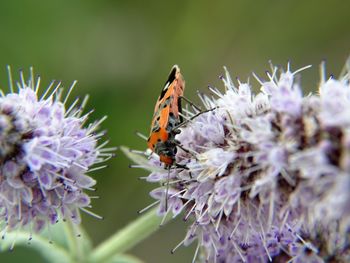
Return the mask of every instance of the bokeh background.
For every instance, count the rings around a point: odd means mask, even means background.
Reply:
[[[223,71],[222,66],[226,65],[234,77],[238,76],[245,81],[252,71],[263,76],[270,59],[274,64],[285,65],[290,60],[294,69],[310,64],[316,65],[303,74],[303,87],[311,92],[318,82],[318,66],[322,59],[326,59],[329,74],[338,75],[350,51],[350,1],[338,0],[332,1],[306,0],[282,1],[251,0],[201,1],[160,1],[156,0],[142,1],[109,0],[53,1],[42,0],[22,1],[0,1],[0,87],[7,90],[6,64],[11,65],[15,74],[21,67],[26,71],[30,65],[42,76],[43,87],[52,79],[60,79],[67,87],[77,78],[78,86],[71,98],[88,93],[92,96],[87,108],[96,108],[92,118],[100,118],[105,115],[110,116],[103,125],[113,146],[124,145],[137,149],[145,149],[145,142],[133,134],[135,130],[148,134],[155,101],[172,65],[179,64],[186,80],[186,96],[196,102],[196,90],[206,91],[208,84],[222,88],[218,77]],[[153,201],[148,194],[154,186],[137,179],[147,175],[146,171],[128,168],[129,161],[121,153],[109,163],[109,168],[93,174],[98,181],[98,194],[101,199],[94,201],[93,211],[105,217],[103,222],[84,215],[83,223],[96,245],[138,216],[137,211]],[[171,223],[129,252],[148,262],[191,262],[194,247],[180,248],[173,256],[169,252],[185,235],[185,225],[180,219]],[[15,247],[15,253],[0,253],[0,262],[44,262],[41,257],[27,248]]]

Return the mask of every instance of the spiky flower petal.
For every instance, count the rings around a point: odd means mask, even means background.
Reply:
[[[27,83],[21,71],[21,81],[16,83],[18,88],[16,92],[13,91],[12,80],[10,76],[10,93],[1,95],[0,100],[0,227],[4,232],[26,226],[32,231],[37,232],[41,230],[48,224],[53,224],[61,219],[70,220],[76,223],[80,223],[80,210],[90,207],[90,198],[85,190],[91,190],[96,181],[86,174],[93,165],[102,161],[109,156],[102,147],[98,147],[97,142],[103,133],[95,133],[100,121],[96,122],[84,127],[88,115],[81,116],[86,99],[78,106],[78,98],[69,109],[65,108],[65,103],[75,83],[70,88],[65,98],[61,100],[62,90],[59,83],[52,82],[43,95],[39,96],[39,89],[40,77],[35,80],[32,73]]]
[[[225,93],[211,87],[214,96],[200,95],[204,105],[215,110],[204,113],[187,124],[176,138],[187,151],[179,150],[176,157],[178,164],[185,165],[188,169],[172,169],[168,179],[167,171],[162,172],[156,171],[151,174],[148,181],[169,184],[168,190],[163,186],[152,191],[152,196],[160,201],[159,211],[162,216],[170,211],[176,215],[185,210],[185,219],[194,220],[182,244],[187,245],[197,239],[198,244],[197,252],[202,251],[201,259],[211,262],[301,262],[350,262],[350,72],[337,80],[332,77],[327,80],[323,74],[318,93],[303,96],[301,87],[295,76],[302,70],[292,72],[288,66],[287,70],[279,73],[277,68],[273,67],[273,72],[267,74],[268,80],[257,79],[261,86],[259,94],[253,94],[250,84],[239,82],[237,87],[232,81],[228,73],[222,79],[225,86]],[[157,164],[152,154],[152,165]],[[168,198],[168,211],[164,203]]]

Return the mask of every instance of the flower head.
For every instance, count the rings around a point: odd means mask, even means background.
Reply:
[[[222,79],[225,86],[225,93],[211,87],[214,96],[199,95],[207,109],[215,108],[188,122],[176,137],[186,151],[179,149],[175,161],[188,169],[174,168],[168,178],[166,170],[152,172],[148,181],[169,184],[169,189],[163,186],[152,191],[152,196],[160,201],[159,214],[163,215],[171,211],[176,215],[184,210],[184,218],[193,220],[185,238],[180,244],[188,245],[197,239],[198,245],[195,257],[207,262],[280,262],[322,262],[332,260],[339,262],[348,262],[350,258],[350,94],[350,76],[348,72],[338,80],[333,78],[327,79],[323,74],[318,95],[312,94],[304,96],[295,75],[302,70],[292,72],[288,66],[287,70],[279,73],[277,68],[273,67],[273,72],[267,74],[267,80],[262,80],[256,77],[261,86],[259,94],[253,94],[250,84],[238,82],[238,86],[234,85],[228,73]],[[151,155],[151,164],[156,166],[155,157]],[[168,212],[163,204],[168,200]]]
[[[61,99],[63,92],[59,84],[52,83],[40,98],[39,93],[40,77],[35,80],[32,73],[27,83],[21,71],[21,81],[17,83],[18,91],[14,93],[11,78],[10,79],[10,93],[6,94],[2,92],[0,99],[0,229],[6,232],[16,228],[28,226],[32,231],[37,232],[41,230],[48,224],[53,224],[62,219],[80,223],[80,211],[90,207],[90,198],[85,190],[91,190],[96,181],[86,174],[92,166],[103,161],[111,155],[102,147],[106,144],[96,145],[103,133],[95,133],[100,121],[96,122],[84,127],[88,114],[82,115],[86,99],[78,106],[78,98],[67,110],[65,103],[75,83],[74,82],[65,98]]]

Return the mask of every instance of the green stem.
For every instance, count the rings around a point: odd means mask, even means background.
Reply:
[[[83,254],[81,246],[79,244],[79,240],[77,240],[77,237],[75,229],[73,224],[74,223],[69,220],[63,224],[63,225],[68,244],[68,249],[70,250],[70,254],[74,257],[77,262],[83,262]]]
[[[156,214],[156,207],[136,220],[117,232],[108,239],[95,248],[92,252],[90,256],[90,261],[95,263],[96,262],[108,262],[114,255],[123,253],[133,247],[159,229],[162,218]],[[169,221],[170,217],[165,220]]]

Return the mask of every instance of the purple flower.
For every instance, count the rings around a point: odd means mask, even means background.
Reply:
[[[43,95],[39,96],[39,88],[40,78],[35,80],[32,73],[27,83],[21,73],[21,81],[16,83],[18,88],[17,92],[13,91],[12,82],[10,86],[11,93],[6,94],[2,93],[0,100],[0,225],[4,233],[21,227],[27,227],[36,233],[41,230],[48,224],[53,224],[60,220],[69,220],[75,223],[80,223],[80,210],[90,213],[86,208],[90,208],[90,198],[85,190],[91,190],[96,181],[87,174],[91,167],[111,156],[108,149],[102,147],[106,144],[96,145],[103,133],[95,133],[100,121],[96,122],[84,127],[88,114],[82,116],[85,99],[79,107],[77,98],[67,110],[65,107],[65,103],[76,82],[74,82],[65,98],[62,99],[62,89],[59,84],[52,83]]]
[[[211,88],[214,96],[199,95],[206,109],[216,108],[203,114],[186,124],[176,138],[187,151],[179,149],[176,158],[177,164],[184,165],[189,169],[175,168],[171,170],[171,176],[167,177],[167,170],[153,172],[147,181],[152,182],[169,184],[168,197],[164,186],[152,192],[152,196],[160,201],[159,214],[164,215],[171,211],[176,215],[184,210],[184,219],[192,221],[185,238],[180,244],[188,245],[197,239],[198,244],[194,259],[204,262],[350,262],[350,76],[348,71],[339,81],[333,78],[326,79],[323,74],[318,94],[302,95],[301,86],[295,76],[303,69],[292,72],[289,67],[279,75],[274,67],[273,72],[267,74],[267,80],[257,79],[261,86],[260,92],[254,95],[249,84],[240,82],[235,87],[228,73],[222,78],[225,86],[224,94],[215,88]],[[167,197],[169,205],[166,212],[164,202]],[[152,154],[151,163],[157,158]]]

